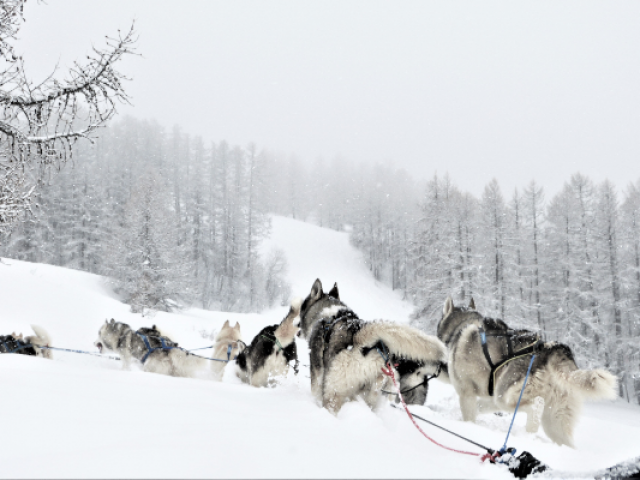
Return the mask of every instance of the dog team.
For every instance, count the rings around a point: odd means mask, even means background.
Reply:
[[[410,326],[384,321],[364,321],[340,299],[337,284],[326,294],[318,278],[304,301],[294,300],[282,323],[265,327],[247,344],[242,341],[239,322],[232,327],[227,319],[216,337],[211,358],[196,355],[182,348],[155,326],[134,331],[129,325],[111,319],[101,326],[95,346],[102,351],[118,353],[126,370],[134,361],[142,365],[143,371],[193,378],[199,371],[208,370],[216,380],[221,380],[227,363],[235,363],[235,374],[244,382],[256,387],[273,386],[292,369],[298,374],[297,335],[309,342],[311,390],[319,405],[336,414],[345,403],[360,397],[373,409],[385,395],[398,401],[398,396],[383,368],[392,369],[402,396],[407,404],[424,405],[430,380],[434,377],[451,384],[457,392],[463,420],[475,422],[477,414],[501,411],[514,412],[530,365],[531,369],[519,408],[527,414],[526,430],[535,433],[541,425],[546,435],[557,444],[573,446],[573,431],[585,399],[612,399],[616,397],[617,378],[603,369],[579,370],[568,346],[554,342],[545,342],[528,330],[512,330],[502,320],[485,317],[476,310],[473,298],[467,307],[455,306],[451,297],[446,299],[435,337]],[[32,325],[35,335],[24,337],[15,333],[0,337],[0,353],[17,353],[51,358],[51,338],[43,328]]]

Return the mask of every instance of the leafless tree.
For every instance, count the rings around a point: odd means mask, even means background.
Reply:
[[[26,76],[23,59],[15,54],[12,44],[23,20],[23,8],[26,0],[0,0],[0,232],[6,232],[21,215],[30,211],[35,190],[47,171],[59,168],[71,158],[76,142],[81,139],[92,140],[96,130],[104,125],[116,112],[116,106],[120,103],[127,103],[128,99],[123,82],[128,78],[114,68],[122,57],[135,52],[136,37],[133,25],[126,33],[118,32],[117,37],[106,37],[106,46],[100,49],[94,47],[83,64],[77,62],[60,78],[56,69],[41,82],[35,83]]]

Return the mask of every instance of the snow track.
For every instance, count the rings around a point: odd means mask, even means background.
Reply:
[[[403,413],[382,404],[374,413],[362,402],[347,404],[336,418],[316,405],[310,393],[307,367],[295,378],[292,373],[277,389],[256,389],[239,383],[229,366],[221,383],[203,379],[172,378],[134,370],[122,372],[120,362],[83,355],[55,351],[55,361],[16,355],[0,355],[0,381],[2,386],[2,477],[11,478],[178,478],[396,477],[415,478],[514,478],[502,468],[444,450],[423,439]],[[171,334],[186,349],[211,344],[205,336],[217,331],[226,319],[241,322],[243,337],[247,342],[265,325],[279,322],[286,312],[285,306],[262,314],[244,315],[193,309],[177,314],[158,313],[153,319],[134,315],[116,299],[100,277],[67,269],[6,259],[0,266],[0,335],[15,331],[29,334],[31,323],[44,326],[51,334],[54,346],[91,350],[101,322],[112,317],[137,327],[154,323]],[[317,276],[328,290],[337,280],[343,300],[363,318],[384,318],[405,322],[411,309],[397,294],[372,280],[358,252],[349,245],[347,235],[275,216],[271,239],[264,247],[278,246],[286,252],[293,295],[304,297]],[[619,401],[587,405],[575,435],[577,449],[555,446],[542,433],[526,434],[524,416],[517,417],[509,445],[528,451],[557,471],[576,472],[576,477],[640,455],[640,408]],[[462,423],[456,396],[450,386],[432,381],[427,406],[411,408],[415,413],[487,445],[501,447],[510,421],[508,416],[481,415],[477,424]],[[436,440],[452,447],[468,449],[469,445],[440,431],[423,426]],[[299,341],[301,363],[308,364],[306,343]]]

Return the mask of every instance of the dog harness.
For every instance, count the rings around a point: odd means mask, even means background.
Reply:
[[[434,378],[438,378],[441,372],[442,368],[442,363],[438,363],[437,369],[435,373],[429,376],[425,376],[423,381],[414,386],[401,391],[399,393],[404,394],[410,392],[422,386],[428,387],[428,382]],[[380,390],[386,394],[397,395],[397,393],[384,390]],[[383,358],[384,360],[384,355]]]
[[[517,332],[513,330],[501,330],[485,331],[482,327],[479,330],[482,347],[484,355],[491,369],[488,388],[489,396],[493,396],[495,385],[495,378],[498,370],[508,363],[516,359],[524,356],[538,353],[542,347],[544,343],[538,335],[533,343],[514,352],[513,342],[513,338],[518,336]],[[508,352],[506,357],[496,364],[493,363],[489,353],[486,338],[487,336],[500,337],[506,337],[507,341],[507,346]]]
[[[0,338],[0,342],[4,348],[4,351],[1,353],[7,353],[12,354],[18,352],[22,350],[31,348],[33,350],[25,352],[26,355],[37,355],[34,347],[32,344],[24,342],[11,336],[4,336]]]
[[[260,337],[275,344],[278,348],[278,350],[279,352],[284,350],[284,349],[279,341],[275,335],[274,334],[273,339],[268,337],[264,335],[260,335]],[[228,354],[230,354],[230,350],[228,350]]]
[[[142,339],[148,351],[144,356],[141,361],[143,365],[147,359],[152,352],[157,350],[161,350],[182,349],[181,347],[175,346],[167,345],[163,337],[152,337],[159,339],[161,343],[161,347],[151,347],[150,343],[147,336],[140,333],[136,332]]]
[[[333,318],[329,322],[329,319],[323,319],[321,320],[324,333],[323,334],[323,339],[325,343],[328,342],[333,329],[338,322],[345,319],[347,323],[346,328],[353,330],[355,334],[359,328],[357,321],[360,318],[353,311],[347,308],[344,308],[339,310]]]

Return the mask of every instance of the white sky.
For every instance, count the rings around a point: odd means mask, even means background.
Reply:
[[[120,68],[134,78],[129,88],[135,107],[120,110],[140,118],[155,118],[167,127],[180,123],[186,132],[202,135],[206,139],[244,145],[253,140],[260,147],[297,154],[301,158],[330,160],[337,155],[360,162],[389,161],[421,177],[448,172],[457,185],[478,195],[494,176],[506,195],[534,179],[545,187],[548,199],[577,170],[598,181],[608,178],[621,188],[640,177],[640,1],[435,2],[417,1],[281,1],[49,0],[48,5],[29,0],[18,46],[36,79],[49,72],[58,61],[64,66],[87,53],[91,44],[102,45],[103,36],[128,27],[135,16],[142,58],[130,59]]]

